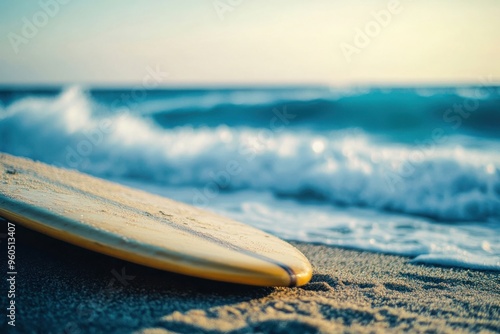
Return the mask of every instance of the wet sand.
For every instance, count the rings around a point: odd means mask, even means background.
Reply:
[[[26,229],[17,224],[16,240],[17,245],[16,328],[8,328],[11,333],[130,333],[253,333],[257,332],[288,333],[375,332],[383,333],[404,331],[457,333],[464,332],[500,332],[500,278],[498,273],[410,264],[408,258],[348,250],[301,243],[294,243],[310,260],[314,267],[313,279],[308,285],[296,288],[261,288],[214,282],[160,271],[137,265],[79,248]],[[5,315],[0,322],[3,328],[7,327]],[[6,303],[6,295],[1,293],[2,306]],[[6,281],[2,279],[2,291],[6,291]],[[3,220],[1,233],[5,233],[6,224]]]

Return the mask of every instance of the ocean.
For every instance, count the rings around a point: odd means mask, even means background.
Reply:
[[[467,87],[336,88],[322,87],[176,89],[101,89],[76,86],[50,89],[0,88],[0,151],[87,173],[168,197],[223,214],[286,239],[377,252],[410,256],[412,262],[475,269],[500,270],[500,88],[483,85]]]

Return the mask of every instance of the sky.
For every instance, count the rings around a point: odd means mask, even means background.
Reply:
[[[369,84],[390,85],[405,84],[478,84],[486,80],[492,84],[500,84],[500,1],[494,0],[428,0],[365,0],[361,1],[315,0],[146,0],[142,1],[122,0],[99,1],[95,0],[57,0],[21,1],[8,0],[0,2],[0,84],[33,85],[84,84],[106,86],[140,84],[151,71],[162,73],[161,84],[166,86],[193,85],[197,86],[266,85],[346,85]]]

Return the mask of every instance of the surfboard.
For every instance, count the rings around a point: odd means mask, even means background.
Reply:
[[[293,246],[278,238],[257,229],[211,212],[155,195],[84,174],[5,154],[0,153],[0,216],[47,235],[87,249],[139,264],[159,269],[212,280],[260,286],[298,286],[306,284],[311,278],[312,268],[305,256]]]

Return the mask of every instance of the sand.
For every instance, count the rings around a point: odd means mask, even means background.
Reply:
[[[312,281],[303,287],[291,288],[263,288],[221,283],[174,274],[137,265],[79,248],[26,229],[17,224],[16,238],[18,258],[16,327],[11,333],[237,333],[266,333],[399,332],[403,331],[452,333],[471,332],[500,332],[500,280],[499,273],[409,264],[409,258],[348,250],[301,243],[294,243],[311,261],[315,270]],[[3,306],[7,297],[1,292],[1,301]],[[3,315],[0,322],[5,329],[6,321]],[[2,291],[6,291],[5,281],[2,279]]]

